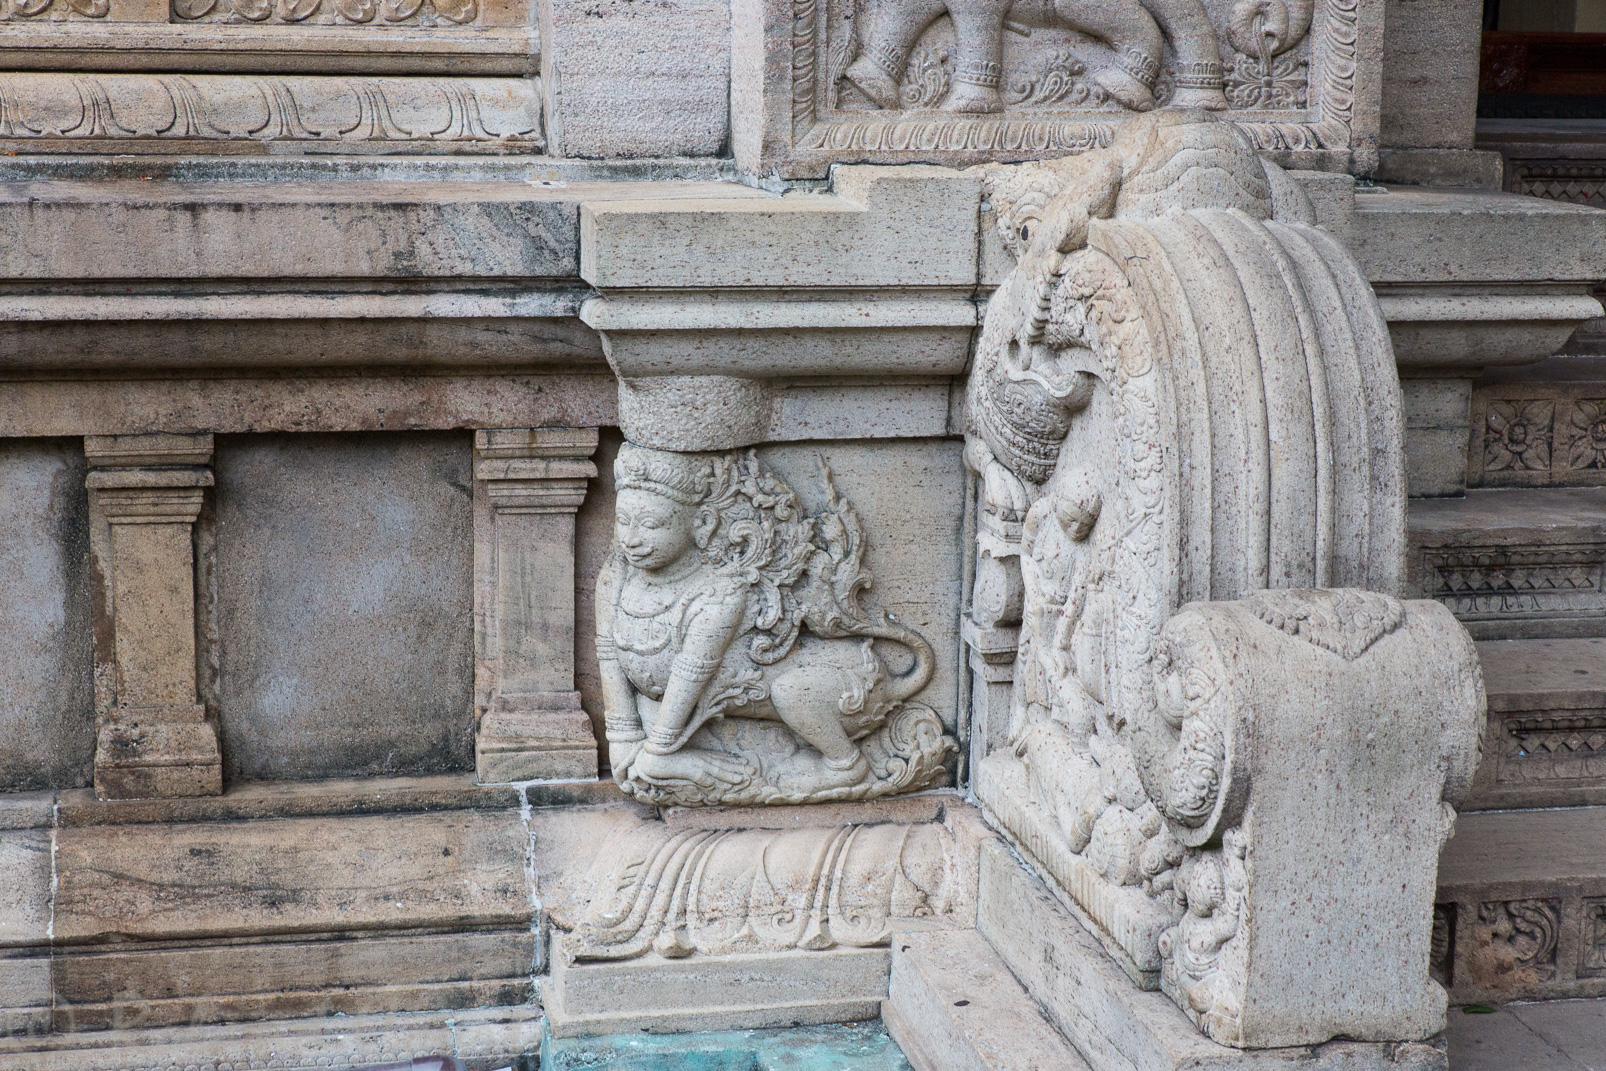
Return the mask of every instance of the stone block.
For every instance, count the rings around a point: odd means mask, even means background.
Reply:
[[[399,936],[373,935],[305,941],[283,941],[165,949],[98,951],[65,950],[50,962],[54,1030],[61,1032],[157,1027],[223,1022],[525,1004],[532,996],[536,938],[528,926],[509,930]]]
[[[475,784],[470,773],[424,776],[425,777],[336,779],[299,782],[279,781],[233,782],[217,797],[103,801],[83,790],[64,791],[56,798],[55,819],[61,827],[245,821],[264,819],[444,811],[519,809],[524,799],[520,791],[514,786],[483,786]],[[47,809],[45,825],[51,820]]]
[[[1298,1068],[1302,1071],[1443,1071],[1447,1066],[1443,1045],[1432,1043],[1369,1043],[1334,1041],[1322,1045],[1266,1049],[1235,1049],[1213,1043],[1195,1028],[1178,1006],[1162,993],[1140,990],[1036,878],[1029,874],[1004,847],[993,845],[983,848],[978,930],[1094,1071],[1268,1071]]]
[[[0,791],[79,786],[89,783],[94,743],[87,500],[83,485],[85,470],[80,447],[71,441],[9,440],[0,445],[0,527],[8,536],[0,546]]]
[[[939,933],[910,933],[894,935],[889,995],[882,1007],[882,1019],[916,1071],[1088,1071],[1088,1065],[1064,1037],[1048,1022],[1032,999],[981,935],[972,929]]]
[[[841,167],[834,172],[831,193],[798,189],[781,198],[734,186],[739,193],[712,198],[587,201],[581,205],[581,276],[606,294],[616,289],[846,287],[973,287],[975,278],[981,176],[940,167],[915,165],[896,169]],[[773,254],[779,247],[789,251],[783,258]]]
[[[221,439],[218,452],[217,587],[220,658],[216,690],[230,778],[268,779],[439,772],[473,767],[471,442],[465,434],[340,437],[308,436]]]
[[[1380,182],[1390,184],[1469,188],[1483,190],[1499,190],[1503,188],[1504,168],[1502,157],[1496,152],[1459,149],[1395,149],[1385,148],[1380,151],[1379,167],[1373,177]]]
[[[344,1016],[222,1025],[80,1032],[41,1038],[0,1039],[0,1071],[122,1071],[154,1069],[272,1068],[284,1071],[338,1071],[446,1057],[460,1057],[471,1071],[533,1067],[541,1036],[541,1017],[537,1006]]]
[[[1465,491],[1466,484],[1466,449],[1471,396],[1470,381],[1462,379],[1413,379],[1401,380],[1403,406],[1408,493],[1413,497],[1457,495]]]
[[[1476,0],[1389,0],[1384,6],[1380,144],[1385,148],[1471,149],[1473,142],[1477,97],[1482,17],[1482,5]]]
[[[887,993],[890,962],[887,948],[848,948],[669,959],[654,954],[639,960],[569,963],[564,954],[562,934],[554,934],[551,977],[543,989],[542,1002],[552,1033],[558,1037],[643,1031],[667,1033],[701,1030],[745,1029],[874,1019]]]
[[[0,1039],[21,1035],[26,1036],[48,1034],[51,1029],[52,990],[50,976],[50,960],[48,955],[0,956]]]
[[[533,914],[525,879],[526,834],[518,812],[454,811],[450,812],[269,820],[254,822],[89,826],[61,830],[57,839],[54,937],[59,941],[83,943],[120,939],[223,938],[415,928],[482,928],[528,924]]]
[[[540,0],[543,81],[553,156],[600,158],[721,156],[728,143],[731,36],[729,0],[675,0],[644,5],[628,0]]]
[[[163,428],[211,428],[220,433],[306,432],[309,419],[326,432],[454,430],[486,423],[504,426],[523,420],[570,426],[616,426],[617,381],[609,374],[592,371],[565,375],[473,375],[333,377],[287,375],[264,378],[241,375],[130,380],[70,379],[19,381],[7,387],[16,404],[0,414],[0,429],[6,437],[60,435],[75,427],[110,433],[140,432]],[[315,416],[309,417],[306,400],[313,394],[319,398]]]
[[[1063,15],[1044,9],[993,9],[958,3],[928,5],[915,10],[886,1],[855,9],[803,0],[738,0],[733,5],[732,126],[736,161],[750,175],[821,179],[830,164],[936,162],[954,166],[1066,156],[1106,145],[1125,114],[1166,103],[1217,109],[1246,123],[1246,131],[1287,165],[1367,172],[1375,165],[1383,12],[1381,4],[1322,3],[1315,18],[1288,18],[1268,39],[1272,56],[1232,22],[1230,4],[1212,0],[1201,5],[1070,9]]]
[[[52,905],[52,832],[48,829],[33,828],[0,831],[0,872],[7,876],[0,888],[0,949],[46,945],[51,937]],[[7,973],[0,967],[0,975]]]
[[[150,3],[70,7],[59,0],[45,0],[0,40],[0,64],[6,70],[233,72],[314,72],[351,74],[422,73],[445,75],[531,75],[540,51],[530,4],[524,0],[478,0],[391,8],[377,24],[374,9],[315,0],[292,7],[244,7],[204,0],[172,6]],[[231,130],[216,116],[224,131],[191,128],[190,137],[218,136]],[[102,105],[123,105],[113,113],[127,122],[130,102],[123,98]],[[401,99],[400,109],[430,102]],[[182,120],[178,132],[157,129],[173,138],[184,136]],[[392,114],[392,123],[407,128],[406,118]]]
[[[1606,247],[1606,211],[1561,202],[1485,191],[1401,187],[1357,197],[1354,236],[1349,246],[1371,283],[1473,283],[1483,281],[1527,282],[1596,281],[1602,276],[1601,249]],[[1555,349],[1526,358],[1535,361]],[[1580,321],[1599,313],[1584,313]]]

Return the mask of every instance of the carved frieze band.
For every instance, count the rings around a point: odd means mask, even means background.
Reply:
[[[401,25],[450,29],[485,21],[502,24],[506,21],[483,9],[480,0],[173,0],[160,20],[178,23],[201,21],[249,24],[267,23],[321,25]],[[109,0],[16,0],[0,7],[0,22],[23,26],[83,18],[118,23],[151,23],[151,10],[143,5],[120,5],[115,8]]]
[[[531,151],[542,148],[539,82],[512,78],[368,78],[354,77],[9,73],[0,75],[0,139],[28,139],[264,141],[363,143],[425,143],[434,151],[510,147]]]
[[[1450,990],[1452,1002],[1525,999],[1555,999],[1606,994],[1606,898],[1596,886],[1557,895],[1532,895],[1536,890],[1509,892],[1474,887],[1457,890],[1453,899],[1435,905],[1433,975]]]
[[[1469,486],[1606,486],[1606,383],[1592,382],[1559,387],[1546,384],[1502,385],[1480,389],[1473,394],[1473,425],[1476,430],[1469,448]]]
[[[1422,549],[1418,574],[1424,579],[1424,596],[1437,599],[1464,621],[1495,621],[1517,618],[1573,618],[1597,615],[1606,610],[1606,543],[1584,543],[1522,546],[1451,546]]]

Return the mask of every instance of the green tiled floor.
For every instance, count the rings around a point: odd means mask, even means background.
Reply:
[[[688,1034],[660,1035],[641,1033],[581,1038],[543,1038],[540,1067],[545,1071],[775,1071],[910,1071],[910,1066],[878,1020],[874,1022],[764,1030],[704,1032]]]

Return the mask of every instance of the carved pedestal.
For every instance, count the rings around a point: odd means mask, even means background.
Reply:
[[[475,441],[476,771],[481,783],[596,777],[598,770],[597,741],[574,684],[574,557],[576,512],[597,469],[589,459],[598,445],[597,430],[556,428],[480,430]]]
[[[92,524],[91,543],[95,576],[95,649],[98,726],[93,782],[97,793],[104,799],[207,795],[221,793],[221,762],[216,728],[197,698],[194,525],[213,480],[211,435],[88,436],[85,441]]]

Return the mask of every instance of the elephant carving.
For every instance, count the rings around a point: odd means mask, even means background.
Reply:
[[[1090,75],[1120,104],[1137,112],[1153,109],[1164,43],[1168,40],[1177,59],[1172,106],[1213,110],[1227,109],[1217,35],[1201,0],[870,0],[861,52],[845,72],[845,78],[881,109],[900,108],[899,89],[913,44],[943,13],[951,17],[957,41],[952,89],[941,107],[954,112],[985,113],[1003,110],[998,87],[1002,72],[1003,32],[1030,36],[1033,29],[1070,29],[1107,42],[1114,55]],[[1238,0],[1229,16],[1233,44],[1250,55],[1281,52],[1303,37],[1310,24],[1313,0]]]

